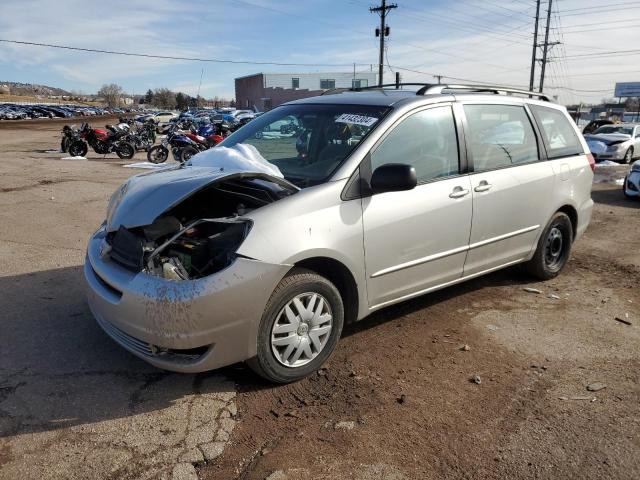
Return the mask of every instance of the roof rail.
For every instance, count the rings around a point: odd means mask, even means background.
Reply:
[[[389,84],[378,85],[374,85],[363,87],[353,87],[347,90],[354,91],[371,90],[388,88],[392,88],[399,89],[404,86],[418,86],[423,88],[432,86],[434,84],[420,83],[391,83]]]
[[[503,86],[491,85],[468,85],[446,84],[438,84],[436,85],[426,85],[417,91],[415,95],[440,94],[446,90],[463,90],[475,92],[488,92],[496,94],[515,94],[527,96],[531,98],[536,97],[544,101],[551,102],[550,98],[544,93],[530,91]]]
[[[321,94],[320,92],[320,96],[326,95],[330,95],[342,93],[346,91],[352,90],[349,88],[334,88],[332,89],[324,90]]]

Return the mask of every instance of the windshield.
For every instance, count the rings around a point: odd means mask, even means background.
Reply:
[[[375,126],[388,110],[386,107],[372,106],[302,104],[279,107],[255,119],[227,138],[221,145],[229,148],[238,144],[248,144],[254,146],[265,159],[278,167],[286,179],[301,187],[323,183],[348,156],[362,140]]]
[[[633,131],[633,127],[626,126],[622,126],[606,125],[608,126],[603,126],[597,129],[594,133],[597,134],[619,134],[632,135]]]

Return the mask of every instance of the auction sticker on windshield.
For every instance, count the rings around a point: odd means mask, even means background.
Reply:
[[[337,123],[345,123],[365,126],[370,127],[376,123],[378,119],[374,117],[365,116],[361,115],[353,114],[342,114],[334,121]]]

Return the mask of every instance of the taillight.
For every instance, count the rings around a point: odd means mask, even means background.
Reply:
[[[595,173],[595,160],[592,154],[590,152],[587,156],[587,157],[589,164],[590,167],[593,173]]]

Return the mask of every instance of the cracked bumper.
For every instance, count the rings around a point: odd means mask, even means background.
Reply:
[[[255,357],[257,331],[266,303],[274,288],[291,266],[272,264],[239,257],[233,264],[216,274],[197,280],[173,281],[145,274],[132,272],[99,255],[104,241],[104,234],[98,231],[89,242],[84,268],[84,274],[88,288],[88,303],[96,320],[109,336],[130,352],[157,367],[177,372],[199,372],[213,369]]]

